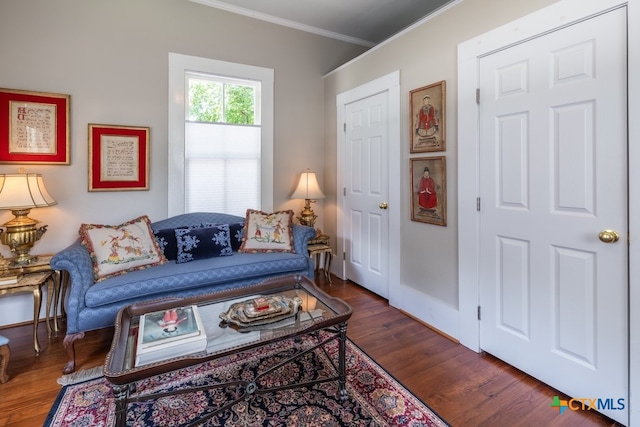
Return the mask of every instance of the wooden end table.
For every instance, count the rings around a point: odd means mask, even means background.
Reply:
[[[315,269],[316,273],[322,270],[326,279],[330,286],[332,283],[330,273],[333,255],[330,243],[330,237],[321,233],[320,235],[308,241],[308,249],[309,255],[314,261]]]
[[[321,378],[303,384],[308,386],[329,381],[337,381],[339,386],[339,398],[347,399],[346,380],[346,341],[347,321],[352,313],[351,307],[342,300],[330,296],[321,290],[306,276],[295,275],[271,279],[255,285],[194,297],[179,299],[164,299],[130,305],[120,310],[116,317],[113,341],[103,369],[104,377],[113,384],[116,403],[116,426],[125,426],[128,403],[151,400],[164,394],[136,392],[136,382],[162,374],[225,356],[304,335],[314,335],[321,330],[329,332],[327,337],[321,339],[317,335],[318,342],[314,348],[323,348],[328,342],[338,341],[338,363],[336,376]],[[148,364],[136,366],[135,359],[140,316],[145,313],[168,310],[197,304],[208,340],[206,350]],[[252,328],[250,332],[220,326],[219,314],[227,311],[233,303],[254,298],[258,296],[275,295],[301,298],[303,307],[296,316],[284,321]],[[212,389],[225,389],[241,385],[241,393],[213,410],[197,422],[203,422],[240,401],[279,389],[300,387],[300,384],[280,385],[273,388],[263,388],[257,379],[271,372],[272,368],[258,374],[253,380],[239,378],[232,381],[208,386]],[[310,350],[302,350],[277,366],[283,366]],[[176,394],[188,393],[194,390],[184,389],[171,393]]]

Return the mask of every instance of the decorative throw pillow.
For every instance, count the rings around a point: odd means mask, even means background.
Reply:
[[[239,252],[253,253],[260,252],[295,252],[293,245],[293,240],[292,223],[294,212],[290,210],[267,213],[258,210],[248,209],[246,213],[245,225],[243,231],[243,239]]]
[[[236,252],[240,249],[242,242],[244,222],[239,222],[237,223],[233,223],[229,224],[231,245],[233,251]]]
[[[229,228],[229,224],[224,224],[201,228],[174,229],[177,243],[177,263],[182,263],[200,259],[222,256],[232,255]]]
[[[150,226],[150,219],[145,215],[115,226],[95,224],[82,224],[79,231],[82,244],[86,246],[90,253],[93,263],[94,279],[98,281],[133,270],[137,270],[165,263],[166,259],[156,241]]]
[[[178,252],[175,228],[170,228],[166,229],[161,229],[153,232],[159,246],[168,260],[177,260],[177,254]],[[177,227],[181,229],[191,229],[207,227],[211,227],[216,224],[204,223],[190,226]]]
[[[177,260],[177,245],[175,233],[175,229],[171,228],[169,229],[161,229],[154,232],[155,237],[158,244],[160,248],[163,252],[165,256],[168,260]]]

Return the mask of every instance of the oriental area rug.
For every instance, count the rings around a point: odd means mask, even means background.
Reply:
[[[449,426],[424,403],[403,386],[351,341],[347,339],[347,383],[348,399],[340,401],[337,381],[330,381],[307,387],[298,387],[255,395],[234,405],[231,409],[222,411],[198,425],[239,427],[268,426],[397,426],[426,427]],[[285,359],[314,338],[304,337],[284,341],[201,364],[141,381],[136,384],[136,392],[173,392],[182,388],[243,379],[250,379]],[[45,422],[44,426],[95,426],[110,427],[115,425],[115,407],[112,386],[103,376],[63,387]],[[218,389],[174,395],[143,402],[129,403],[127,413],[127,426],[185,426],[204,418],[233,394],[233,390],[222,391]],[[335,375],[337,363],[337,341],[325,345],[326,352],[321,349],[312,350],[259,380],[264,387],[303,382]]]

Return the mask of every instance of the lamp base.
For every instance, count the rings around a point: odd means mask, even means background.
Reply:
[[[305,199],[305,204],[300,216],[296,218],[299,220],[300,224],[312,227],[314,227],[315,221],[317,217],[311,208],[309,204],[315,201],[309,199]]]
[[[46,225],[41,227],[37,228],[38,221],[28,217],[30,209],[17,209],[12,211],[14,218],[8,222],[2,225],[3,229],[0,235],[0,241],[4,244],[10,247],[15,256],[9,259],[12,265],[17,266],[23,266],[32,263],[37,257],[29,254],[32,247],[42,236],[46,231]]]
[[[27,266],[33,263],[37,262],[38,258],[36,255],[32,255],[27,252],[26,254],[17,254],[15,258],[10,258],[10,265],[12,268],[17,267],[22,267]]]

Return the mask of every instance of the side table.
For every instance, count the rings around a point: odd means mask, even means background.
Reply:
[[[33,294],[34,302],[33,337],[34,343],[34,348],[37,355],[41,349],[38,341],[37,330],[42,299],[42,288],[46,283],[48,287],[48,296],[54,292],[54,271],[49,269],[49,271],[30,273],[25,273],[19,278],[17,283],[0,285],[0,296],[10,294],[25,292],[30,292]],[[49,306],[50,302],[48,297],[47,311],[46,314],[47,330],[50,335],[51,333],[49,318]]]
[[[22,274],[17,283],[0,285],[0,296],[10,294],[25,292],[32,292],[34,299],[34,348],[37,353],[41,352],[37,337],[37,328],[39,320],[40,310],[42,299],[42,288],[46,283],[47,287],[46,321],[48,336],[57,335],[59,331],[58,322],[58,308],[60,301],[64,301],[68,278],[65,272],[59,272],[51,269],[50,264],[53,254],[43,254],[36,257],[30,264],[22,266],[10,267],[8,271],[21,272]],[[53,327],[51,326],[50,317],[52,303],[53,305]],[[65,315],[63,307],[61,315]]]
[[[321,234],[308,241],[308,251],[310,256],[314,261],[316,273],[322,268],[326,280],[332,285],[330,274],[331,265],[333,256],[330,244],[330,237],[326,235]]]
[[[58,307],[62,301],[61,315],[64,316],[64,300],[68,282],[67,271],[61,271],[52,270],[49,263],[55,254],[44,254],[38,256],[32,263],[16,268],[21,270],[23,275],[32,273],[45,272],[53,272],[53,288],[48,289],[47,296],[47,314],[51,314],[51,306],[53,303],[53,313],[51,317],[53,321],[53,328],[49,324],[47,319],[47,329],[50,335],[57,335],[59,331],[58,320]]]

